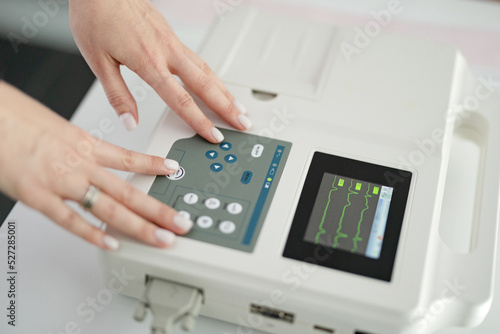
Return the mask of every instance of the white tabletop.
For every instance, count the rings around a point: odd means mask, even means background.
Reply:
[[[136,300],[115,294],[109,297],[99,263],[99,250],[63,230],[41,215],[18,203],[8,216],[0,231],[0,308],[0,333],[44,333],[48,334],[75,333],[149,333],[149,317],[142,323],[137,323],[131,318],[137,304]],[[461,1],[457,0],[409,1],[401,0],[403,10],[386,29],[411,35],[455,44],[462,50],[471,67],[477,75],[500,77],[500,1]],[[263,9],[308,17],[323,21],[362,26],[371,19],[370,12],[386,8],[388,1],[311,0],[237,1],[220,0],[214,1],[183,0],[179,1],[155,1],[183,42],[195,51],[199,50],[201,44],[211,25],[221,17],[214,7],[217,3],[257,6]],[[104,134],[105,140],[138,151],[145,151],[152,129],[166,108],[156,93],[147,88],[137,76],[125,69],[124,75],[133,94],[137,98],[140,112],[140,125],[133,133],[127,133],[121,126],[115,114],[107,102],[101,85],[96,81],[74,115],[72,122],[88,131],[99,130],[99,123],[104,119],[111,119],[116,125],[112,132]],[[8,221],[16,221],[17,227],[16,270],[18,274],[16,304],[17,308],[16,327],[7,325],[6,309],[8,300],[6,280],[8,275],[6,237]],[[440,331],[440,334],[478,333],[497,333],[500,326],[500,319],[494,315],[500,314],[500,293],[498,289],[489,315],[481,326],[473,329]],[[201,317],[193,333],[215,334],[220,333],[251,333],[247,330],[232,325]],[[177,327],[175,333],[183,332]],[[127,173],[118,173],[125,178]]]

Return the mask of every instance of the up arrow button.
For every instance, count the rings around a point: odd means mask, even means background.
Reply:
[[[221,150],[228,151],[232,148],[232,145],[228,142],[224,142],[219,145],[219,146]]]

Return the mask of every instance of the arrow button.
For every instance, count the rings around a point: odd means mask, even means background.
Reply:
[[[222,164],[218,163],[213,163],[212,165],[211,163],[210,169],[214,172],[218,172],[222,171],[223,167]]]

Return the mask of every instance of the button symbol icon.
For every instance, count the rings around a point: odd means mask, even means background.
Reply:
[[[224,143],[221,143],[219,147],[221,147],[219,148],[225,151],[229,151],[232,147],[232,144],[231,144],[227,142],[222,142]]]
[[[211,163],[210,169],[214,172],[220,172],[223,168],[223,166],[219,163],[213,163],[212,165]]]
[[[209,159],[214,159],[218,157],[218,153],[217,152],[213,150],[210,150],[206,152],[205,156]]]
[[[227,155],[226,155],[224,159],[227,163],[233,163],[237,161],[237,157],[235,155],[231,154]]]
[[[227,210],[230,214],[236,215],[242,212],[243,207],[242,206],[242,205],[236,202],[233,202],[229,204],[228,203]]]
[[[245,171],[242,176],[241,179],[241,183],[245,184],[249,184],[252,178],[253,174],[251,171]]]
[[[201,216],[197,219],[196,223],[199,227],[203,229],[207,229],[211,227],[213,224],[213,220],[211,217],[207,216]]]
[[[228,221],[224,221],[220,223],[219,228],[220,231],[225,234],[229,234],[233,233],[236,229],[236,226],[234,222]]]
[[[211,197],[206,200],[204,204],[208,209],[212,209],[213,210],[219,208],[220,204],[220,200],[214,197]]]
[[[264,146],[260,144],[256,144],[252,149],[251,153],[252,157],[257,158],[261,156],[263,152],[264,148]]]
[[[174,173],[166,176],[168,179],[176,181],[177,180],[181,179],[185,174],[185,169],[184,171],[183,167],[179,167],[179,169]]]
[[[195,204],[198,200],[198,196],[194,193],[188,193],[184,195],[183,199],[186,204]]]

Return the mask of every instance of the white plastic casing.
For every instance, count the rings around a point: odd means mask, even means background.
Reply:
[[[349,44],[355,47],[356,32],[353,28],[328,25],[240,8],[216,25],[200,55],[222,79],[232,93],[247,109],[254,126],[249,132],[293,142],[293,146],[254,251],[247,253],[180,237],[175,246],[164,250],[154,248],[120,235],[121,247],[119,251],[102,253],[106,270],[126,268],[135,278],[122,293],[137,298],[141,297],[147,275],[184,283],[203,289],[205,301],[201,314],[272,333],[318,333],[316,325],[351,334],[357,331],[376,334],[409,333],[428,333],[443,327],[477,325],[488,312],[492,296],[499,202],[500,166],[496,155],[500,150],[500,132],[490,128],[500,125],[499,111],[494,112],[492,99],[481,99],[477,110],[464,111],[456,107],[474,105],[466,101],[478,93],[491,95],[490,88],[469,76],[464,59],[453,47],[384,33],[348,58],[342,50]],[[282,253],[312,155],[315,150],[411,171],[413,178],[391,283],[284,258]],[[483,151],[476,193],[477,198],[473,244],[469,253],[457,253],[444,243],[439,232],[443,196],[451,138],[458,118],[461,127],[466,126],[481,134]],[[165,156],[176,139],[191,137],[194,133],[174,112],[168,112],[154,131],[148,154]],[[252,302],[295,314],[294,323],[259,317],[249,313]],[[135,174],[130,183],[145,192],[149,189],[155,177]],[[266,101],[257,98],[253,90],[277,94],[276,98]],[[217,126],[227,126],[205,106],[202,107]]]

